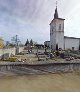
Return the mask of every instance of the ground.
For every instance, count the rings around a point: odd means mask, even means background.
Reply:
[[[27,50],[24,50],[22,55],[17,55],[10,57],[12,58],[16,58],[20,61],[26,62],[28,63],[32,63],[36,64],[34,63],[39,62],[38,59],[37,55],[36,57],[37,49],[36,49],[32,51],[34,52],[33,53],[29,53],[28,55]],[[39,56],[41,60],[39,61],[42,61],[46,63],[46,61],[51,62],[69,62],[65,59],[63,59],[59,57],[55,57],[52,59],[48,58],[50,57],[46,55],[39,55]],[[69,53],[72,57],[71,59],[73,59],[69,61],[71,62],[75,62],[76,61],[80,62],[80,59],[74,59],[74,54],[76,57],[80,57],[80,55]],[[44,50],[42,49],[40,50],[38,50],[38,52],[43,54],[44,52]],[[46,50],[49,52],[50,52],[50,50]],[[66,54],[68,54],[67,52]],[[69,57],[68,59],[70,59]]]
[[[3,92],[80,92],[80,70],[79,72],[77,71],[78,72],[68,73],[62,73],[52,74],[50,73],[38,75],[35,74],[34,76],[34,74],[32,75],[21,76],[13,75],[14,74],[10,75],[0,76],[0,91]],[[32,62],[36,63],[37,62],[41,62],[39,61],[36,60],[38,59],[35,54],[26,54],[24,55],[15,55],[14,57],[18,58],[18,60],[20,60],[24,59],[23,62],[25,59],[25,62]],[[65,62],[65,59],[62,59],[57,57],[58,58],[51,59],[53,60],[49,59],[47,62]],[[41,61],[43,62],[47,63],[45,61]],[[78,60],[77,58],[76,60]]]
[[[80,92],[80,73],[65,73],[63,74],[55,74],[39,75],[35,75],[19,76],[10,76],[0,77],[0,91],[3,92]]]

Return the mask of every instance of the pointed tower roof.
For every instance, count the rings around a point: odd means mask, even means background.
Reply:
[[[57,0],[56,2],[56,7],[54,15],[54,19],[52,20],[50,24],[56,19],[62,20],[66,20],[62,18],[59,18],[57,8]]]
[[[56,3],[56,7],[54,15],[54,19],[57,19],[58,17],[57,5]]]

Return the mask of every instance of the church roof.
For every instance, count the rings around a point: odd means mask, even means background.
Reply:
[[[47,42],[51,42],[49,41],[44,41]]]
[[[60,20],[64,20],[66,19],[60,18],[56,18],[56,19]],[[55,20],[55,19],[53,19],[50,24]]]
[[[54,15],[54,19],[52,20],[50,24],[56,19],[62,20],[66,20],[62,18],[59,18],[57,9],[57,5],[55,11]]]
[[[57,19],[58,18],[58,14],[57,7],[56,7],[54,15],[54,19]]]
[[[76,39],[80,39],[80,38],[72,37],[64,36],[64,38]]]

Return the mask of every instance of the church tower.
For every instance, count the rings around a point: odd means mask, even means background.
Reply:
[[[54,15],[54,19],[51,21],[50,26],[50,43],[51,49],[56,50],[56,47],[58,47],[58,50],[60,48],[64,50],[64,20],[66,19],[60,18],[59,19],[57,8],[57,4],[56,7]]]

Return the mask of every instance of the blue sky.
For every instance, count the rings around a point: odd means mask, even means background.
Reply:
[[[56,0],[0,0],[0,36],[3,37],[4,40],[7,41],[9,40],[10,41],[12,36],[18,35],[23,44],[25,42],[27,38],[30,39],[32,38],[33,40],[39,42],[37,43],[42,43],[46,40],[49,40],[50,36],[49,37],[50,31],[49,24],[54,17],[55,4]],[[64,18],[65,18],[65,35],[68,36],[76,37],[80,37],[80,11],[80,0],[57,0],[58,2],[58,9],[59,17]]]

